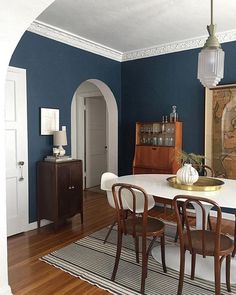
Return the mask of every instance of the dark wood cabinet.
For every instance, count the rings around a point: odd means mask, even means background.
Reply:
[[[54,222],[56,228],[58,224],[78,213],[81,213],[81,223],[83,223],[83,199],[82,176],[82,160],[72,160],[65,162],[57,162],[59,163],[44,161],[37,162],[37,188],[38,210],[38,227],[40,227],[40,222],[43,218]]]
[[[178,163],[177,158],[178,151],[182,149],[182,123],[180,122],[167,123],[157,122],[150,123],[136,123],[136,138],[135,153],[133,163],[133,174],[143,174],[152,173],[171,174],[175,173],[180,168],[180,164]]]

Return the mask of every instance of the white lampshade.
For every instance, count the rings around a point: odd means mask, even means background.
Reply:
[[[60,131],[54,131],[53,134],[53,145],[56,146],[63,146],[67,145],[67,138],[66,131],[64,130]]]
[[[223,77],[224,75],[224,60],[225,54],[223,50],[219,47],[204,47],[199,54],[198,61],[198,78],[203,86],[210,88],[211,87],[216,86]]]

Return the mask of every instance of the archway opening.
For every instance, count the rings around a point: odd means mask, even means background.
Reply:
[[[71,111],[71,131],[72,157],[81,159],[83,160],[84,176],[84,188],[87,188],[99,185],[101,174],[106,171],[108,171],[118,174],[118,111],[115,98],[109,87],[102,81],[94,79],[90,79],[80,84],[75,93],[72,100]]]

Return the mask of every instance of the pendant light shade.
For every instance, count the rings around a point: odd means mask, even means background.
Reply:
[[[218,40],[215,35],[215,25],[213,25],[213,0],[211,0],[211,24],[207,28],[209,35],[204,46],[199,54],[198,59],[198,78],[203,86],[209,88],[217,85],[223,77],[224,73],[224,57],[225,55]]]
[[[198,78],[203,86],[210,88],[210,87],[215,86],[218,84],[223,77],[224,73],[224,51],[220,48],[211,48],[205,47],[207,48],[203,48],[199,54],[198,61]]]

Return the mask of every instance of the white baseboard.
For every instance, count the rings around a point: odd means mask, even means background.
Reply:
[[[33,230],[38,228],[37,223],[38,222],[32,222],[34,223],[29,223],[27,226],[25,231],[28,231]],[[40,223],[40,227],[47,225],[53,222],[50,221],[45,219],[42,219]]]
[[[11,289],[9,285],[7,285],[3,287],[0,287],[0,295],[12,295],[12,293]]]

